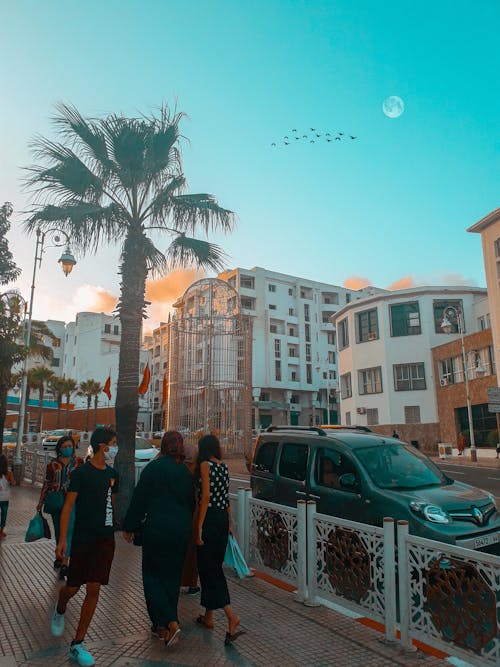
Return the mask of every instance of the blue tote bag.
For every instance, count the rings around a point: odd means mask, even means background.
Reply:
[[[254,575],[252,573],[249,569],[244,557],[236,540],[233,535],[230,534],[229,536],[225,554],[224,563],[236,571],[239,578],[250,577]]]

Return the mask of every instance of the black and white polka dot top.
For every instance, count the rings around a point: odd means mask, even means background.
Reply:
[[[208,506],[212,508],[226,510],[229,504],[229,473],[227,465],[223,462],[217,463],[208,460],[209,466],[210,500]],[[201,498],[201,479],[199,485],[199,501]]]

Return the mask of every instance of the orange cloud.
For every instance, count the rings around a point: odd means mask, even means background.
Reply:
[[[416,286],[415,282],[411,276],[407,276],[397,280],[386,288],[391,291],[411,288]]]
[[[354,290],[358,290],[368,286],[372,284],[368,278],[364,277],[357,276],[353,275],[355,276],[350,276],[344,280],[343,287]]]

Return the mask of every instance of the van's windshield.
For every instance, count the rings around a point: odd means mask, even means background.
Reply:
[[[360,448],[356,448],[353,453],[366,470],[374,483],[380,488],[393,489],[415,489],[433,486],[442,486],[449,483],[448,479],[433,462],[410,446],[402,444],[401,445],[387,444]]]

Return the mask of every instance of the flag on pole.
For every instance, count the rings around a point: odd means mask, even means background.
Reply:
[[[111,375],[109,375],[102,389],[102,392],[106,394],[108,400],[111,400]]]
[[[166,405],[168,398],[168,387],[166,373],[165,373],[163,377],[162,388],[162,405]]]
[[[147,392],[149,385],[151,376],[149,366],[149,362],[147,362],[146,366],[143,373],[143,377],[141,382],[138,388],[138,393],[139,395],[143,395]]]

